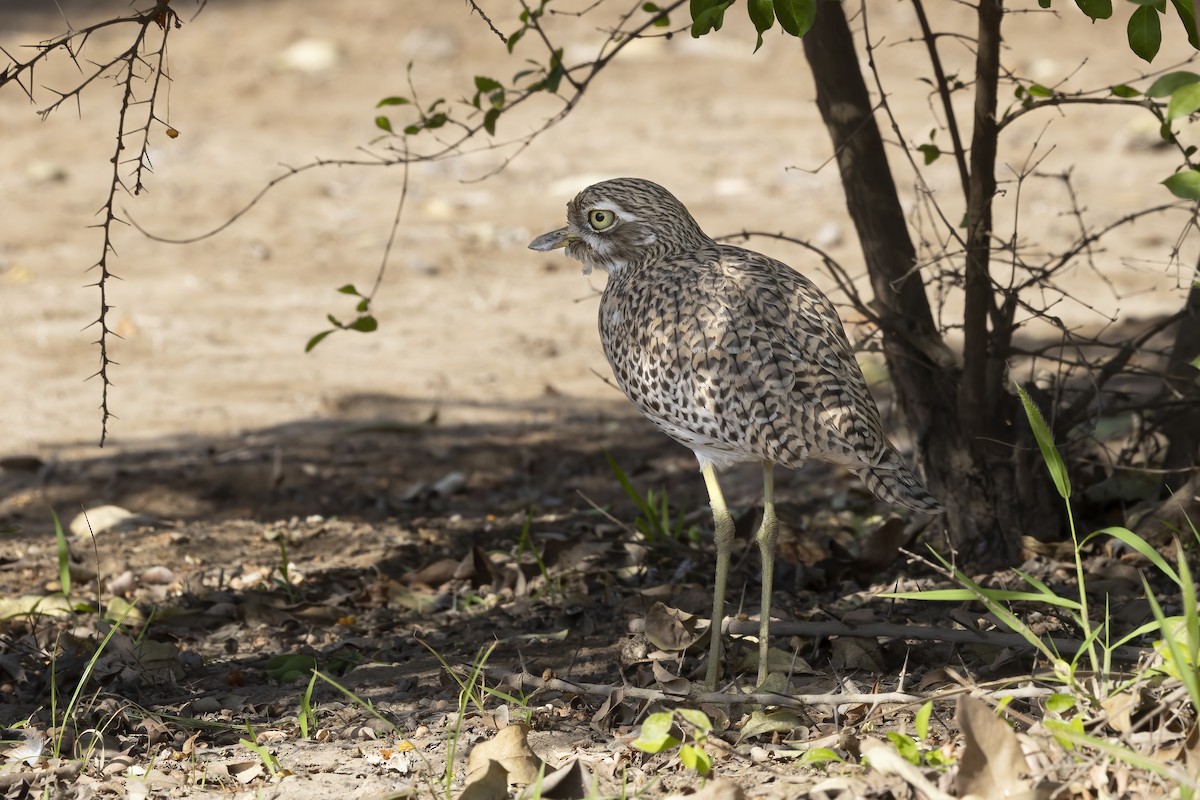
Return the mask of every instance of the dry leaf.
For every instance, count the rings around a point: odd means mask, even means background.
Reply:
[[[897,517],[892,517],[870,534],[858,557],[851,565],[851,571],[867,580],[873,580],[877,574],[895,562],[900,548],[907,543],[908,538],[905,532],[905,522]]]
[[[651,665],[654,678],[664,693],[671,694],[686,695],[690,690],[691,682],[685,678],[674,675],[663,666],[661,662],[656,660]]]
[[[865,640],[849,637],[839,637],[831,640],[832,657],[831,661],[834,668],[839,671],[862,670],[872,673],[883,673],[885,669],[878,645],[872,640]]]
[[[648,641],[658,649],[670,652],[685,650],[697,642],[702,637],[697,632],[697,617],[657,601],[646,614],[645,623],[645,635]]]
[[[509,796],[507,770],[497,761],[486,761],[486,768],[478,770],[469,776],[459,800],[507,800]]]
[[[735,783],[722,779],[716,779],[708,782],[703,789],[685,796],[677,795],[670,795],[666,800],[744,800],[745,795],[741,787]]]
[[[1101,701],[1101,705],[1107,716],[1107,722],[1115,730],[1123,734],[1129,734],[1132,729],[1131,713],[1137,710],[1139,699],[1131,690],[1110,695]]]
[[[769,676],[773,677],[777,675],[784,680],[783,684],[772,687],[764,683],[760,690],[787,693],[786,675],[817,674],[807,662],[796,654],[779,648],[771,647],[768,650],[768,670]],[[756,648],[746,652],[738,662],[737,667],[739,671],[753,673],[758,671],[759,652]]]
[[[490,762],[497,762],[507,771],[507,781],[516,785],[526,785],[536,780],[544,762],[530,749],[527,741],[528,727],[520,723],[507,726],[492,738],[482,742],[473,748],[468,758],[467,781],[472,782],[476,776],[491,769]]]
[[[456,571],[460,567],[460,562],[453,559],[441,559],[417,570],[404,575],[401,580],[408,585],[423,585],[429,587],[437,587],[447,582],[453,578]]]
[[[973,794],[985,800],[1010,799],[1029,795],[1029,783],[1021,778],[1028,770],[1015,732],[982,701],[968,696],[961,696],[958,702],[956,716],[962,731],[964,743],[957,780],[959,795]]]
[[[244,785],[252,782],[265,774],[261,762],[256,761],[244,761],[224,764],[224,767],[228,775]]]
[[[592,780],[582,762],[577,759],[573,759],[564,766],[546,775],[542,782],[539,796],[545,800],[584,800],[590,796],[588,787],[592,785]],[[534,796],[532,785],[519,796],[523,798]]]
[[[791,733],[794,729],[802,726],[803,722],[796,713],[786,710],[779,710],[768,713],[758,709],[751,713],[750,717],[739,733],[738,743],[748,738],[761,735],[765,733]]]

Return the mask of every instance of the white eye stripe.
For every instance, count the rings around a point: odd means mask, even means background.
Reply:
[[[614,202],[605,200],[598,202],[592,206],[592,211],[608,211],[616,215],[622,222],[633,222],[640,221],[641,218],[625,209],[625,208]]]

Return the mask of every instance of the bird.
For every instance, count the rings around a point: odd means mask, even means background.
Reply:
[[[608,276],[599,304],[598,327],[603,350],[619,387],[642,415],[661,431],[695,452],[713,514],[716,561],[706,688],[716,690],[720,675],[725,597],[735,525],[716,473],[736,463],[757,462],[762,466],[764,515],[755,538],[760,549],[762,578],[759,643],[758,686],[768,678],[768,643],[775,546],[778,528],[774,498],[774,467],[794,469],[809,461],[831,462],[852,472],[880,500],[921,512],[940,513],[943,509],[885,437],[878,410],[832,302],[811,280],[784,263],[752,250],[718,242],[704,232],[683,203],[663,187],[646,179],[623,177],[584,187],[567,205],[567,225],[537,237],[528,248],[545,252],[560,249],[582,263],[584,275],[598,269]]]

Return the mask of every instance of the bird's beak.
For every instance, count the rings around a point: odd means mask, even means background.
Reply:
[[[564,227],[539,236],[528,245],[529,249],[540,251],[549,251],[565,247],[577,237],[571,231],[569,227]]]

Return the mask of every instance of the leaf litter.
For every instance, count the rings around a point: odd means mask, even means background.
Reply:
[[[688,456],[654,440],[632,447],[608,426],[576,420],[578,440],[596,443],[590,459],[564,453],[524,430],[492,430],[483,449],[437,425],[409,434],[401,456],[385,437],[350,434],[334,426],[210,443],[209,452],[237,452],[234,460],[169,449],[96,461],[62,460],[49,484],[2,487],[35,493],[40,503],[0,501],[0,523],[16,529],[0,567],[5,610],[0,625],[0,700],[8,744],[0,789],[19,794],[73,784],[134,797],[270,789],[278,797],[340,797],[350,778],[369,793],[417,797],[444,794],[447,759],[454,755],[450,792],[464,798],[629,796],[750,797],[1094,797],[1166,791],[1162,777],[1066,744],[1042,726],[1051,692],[1028,677],[1046,668],[1026,649],[993,643],[1004,623],[970,602],[954,607],[880,599],[886,590],[946,587],[944,579],[899,554],[921,533],[887,517],[846,482],[842,501],[807,495],[811,476],[782,486],[780,586],[788,623],[823,632],[778,635],[771,650],[772,681],[750,696],[757,648],[750,636],[733,636],[730,658],[741,676],[713,696],[701,694],[712,555],[708,540],[650,542],[631,525],[638,513],[610,473],[601,449],[608,447],[636,486],[671,486],[673,500],[703,526],[704,499],[690,493]],[[1196,775],[1196,720],[1169,680],[1097,698],[1083,733],[1139,745],[1138,753]],[[37,508],[81,502],[99,477],[120,472],[127,488],[104,502],[117,525],[70,538],[67,586]],[[1132,626],[1150,616],[1140,593],[1138,554],[1094,547],[1086,568]],[[705,719],[706,732],[650,754],[633,746],[649,714],[686,708]],[[277,470],[280,445],[307,467],[274,491],[226,474],[231,465]],[[1031,552],[1024,572],[1069,590],[1073,575],[1066,553]],[[757,597],[757,566],[751,554],[734,567],[731,614]],[[1012,606],[1042,634],[1071,635],[1054,610],[1017,601]],[[968,643],[905,638],[908,627],[973,631]],[[935,697],[925,734],[913,735],[920,702],[905,697]],[[730,493],[753,508],[753,476],[734,477]],[[739,515],[739,534],[747,545],[756,522],[753,511]],[[536,474],[499,467],[516,450]],[[975,578],[1002,588],[1013,576],[1000,572]],[[1144,642],[1145,670],[1163,654]]]

